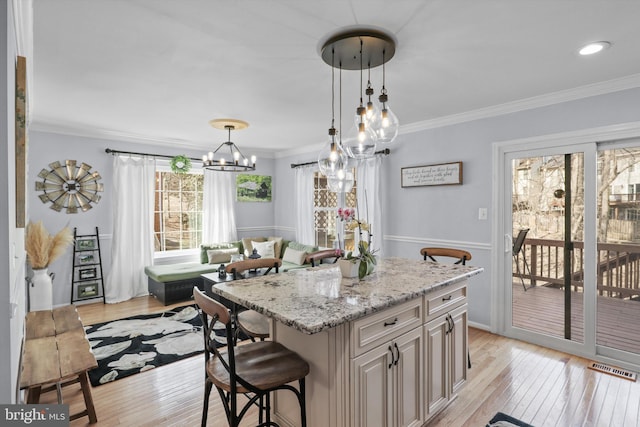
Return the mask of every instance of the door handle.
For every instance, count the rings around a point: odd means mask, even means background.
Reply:
[[[384,322],[384,326],[386,327],[387,326],[391,326],[396,324],[398,320],[397,316],[393,321],[389,322]]]
[[[450,328],[449,333],[453,332],[454,328],[455,328],[455,324],[453,319],[449,313],[448,316],[448,317],[450,321]]]
[[[397,345],[398,344],[394,342],[394,346],[396,350],[397,354],[396,358],[394,362],[394,366],[397,366],[399,360],[400,354],[399,349]]]
[[[392,366],[394,366],[395,357],[394,356],[393,350],[391,344],[390,346],[389,344],[388,349],[391,354],[392,359],[388,366],[388,369],[391,369]]]

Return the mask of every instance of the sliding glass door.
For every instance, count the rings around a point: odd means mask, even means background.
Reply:
[[[521,156],[517,154],[509,161],[511,173],[511,203],[512,209],[511,234],[513,238],[512,249],[511,300],[512,326],[530,332],[578,342],[584,342],[584,285],[583,281],[584,269],[583,239],[584,227],[584,152],[569,152],[558,154],[551,152],[541,152],[534,155]]]
[[[636,355],[640,354],[640,335],[637,328],[640,323],[640,141],[630,141],[624,144],[609,144],[599,147],[597,159],[598,182],[597,195],[597,287],[596,291],[597,299],[596,344],[602,348],[601,353],[613,354],[620,352],[631,353]]]
[[[507,335],[578,354],[598,356],[632,366],[640,366],[640,337],[637,327],[640,322],[640,138],[604,142],[583,142],[564,145],[560,140],[541,148],[527,150],[515,145],[501,155],[504,189],[501,229],[504,237],[504,258],[498,262],[504,275],[503,299],[505,311],[502,324]]]

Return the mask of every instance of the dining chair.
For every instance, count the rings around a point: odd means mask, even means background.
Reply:
[[[324,250],[320,250],[311,253],[306,256],[305,263],[310,263],[314,267],[322,263],[336,263],[336,261],[344,255],[344,251],[337,249],[325,249]]]
[[[465,265],[467,260],[471,260],[472,256],[470,252],[461,249],[449,248],[425,247],[420,250],[420,254],[424,256],[424,260],[430,259],[433,261],[438,261],[433,257],[445,257],[454,258],[458,260],[453,264],[460,264]]]
[[[513,242],[512,253],[513,259],[516,265],[517,274],[520,278],[523,287],[525,292],[527,291],[523,276],[528,270],[529,277],[531,282],[531,271],[528,264],[526,259],[526,255],[524,251],[524,242],[528,233],[530,229],[526,228],[524,229],[520,229],[517,236]],[[518,259],[521,252],[524,266],[522,273],[520,270],[520,264]]]
[[[201,425],[206,427],[210,392],[214,384],[221,398],[230,427],[237,427],[250,408],[255,404],[259,409],[259,426],[278,426],[271,420],[270,393],[276,390],[288,390],[294,393],[300,406],[301,426],[306,427],[305,378],[309,372],[309,364],[297,354],[279,343],[271,341],[250,342],[235,347],[232,329],[232,316],[227,308],[198,289],[194,287],[194,300],[199,308],[203,323],[205,364],[205,385],[203,411]],[[224,325],[226,333],[226,348],[218,348],[214,328],[215,322],[220,322]],[[249,401],[239,409],[238,394],[244,394]],[[298,389],[288,383],[298,381]]]
[[[241,309],[237,304],[233,304],[233,317],[236,325],[235,334],[236,343],[241,330],[244,333],[253,341],[256,339],[263,340],[269,337],[269,322],[268,318],[253,310],[245,309]],[[258,270],[265,269],[260,273],[267,275],[273,268],[277,274],[282,263],[281,259],[271,258],[259,258],[257,259],[247,259],[233,262],[227,265],[225,269],[228,274],[232,274],[234,280],[239,279],[244,272],[254,270],[258,275]]]

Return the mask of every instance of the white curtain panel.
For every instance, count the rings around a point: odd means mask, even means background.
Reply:
[[[296,221],[296,241],[303,244],[310,245],[315,245],[314,222],[313,202],[314,198],[314,178],[315,168],[311,166],[302,166],[295,169],[295,191]]]
[[[148,295],[147,277],[144,272],[144,267],[153,264],[154,256],[154,233],[153,224],[155,181],[155,160],[151,158],[145,158],[122,156],[114,156],[113,166],[114,174],[112,195],[113,199],[113,217],[112,262],[111,269],[106,279],[105,295],[107,303],[116,303],[140,296]]]
[[[236,174],[228,172],[213,171],[205,169],[204,174],[203,201],[203,210],[202,243],[205,244],[223,242],[228,242],[237,240],[237,231],[235,215],[235,180]]]
[[[383,257],[383,241],[382,218],[381,172],[382,156],[376,156],[372,158],[359,161],[357,168],[357,188],[358,214],[360,220],[365,220],[369,223],[372,240],[371,248],[376,251],[375,256]],[[359,240],[359,236],[356,236],[356,240]]]

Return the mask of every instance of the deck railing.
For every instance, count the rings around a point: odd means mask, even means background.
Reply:
[[[640,299],[640,245],[628,244],[601,243],[597,244],[597,286],[599,295],[616,298],[629,299]],[[520,275],[514,264],[513,277],[522,277],[530,280],[532,286],[540,285],[558,287],[562,287],[564,283],[564,264],[563,241],[546,239],[526,239],[522,250],[513,261],[520,263]],[[584,242],[573,241],[574,248],[571,263],[571,287],[574,292],[583,292],[584,264]],[[526,257],[531,273],[525,271],[522,256]]]

